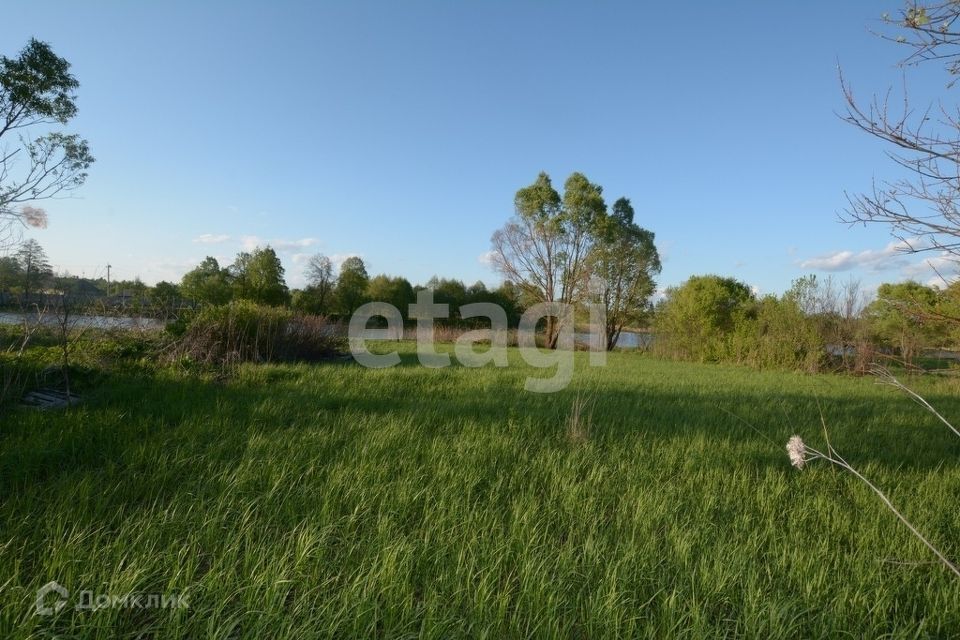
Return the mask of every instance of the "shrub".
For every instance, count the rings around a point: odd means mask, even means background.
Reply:
[[[736,349],[733,338],[736,328],[744,323],[744,315],[752,310],[753,295],[747,285],[730,278],[709,275],[692,277],[679,287],[668,289],[666,297],[658,309],[656,323],[658,335],[657,350],[663,355],[675,358],[705,362],[734,359],[733,354]]]
[[[210,364],[228,364],[238,362],[314,361],[336,356],[344,351],[345,343],[322,317],[296,314],[286,309],[258,305],[252,302],[240,300],[221,306],[211,306],[200,311],[189,323],[174,352],[177,357],[186,357],[194,361]]]
[[[768,295],[758,300],[746,285],[733,279],[714,276],[694,276],[678,288],[669,289],[666,298],[658,309],[656,320],[658,335],[654,348],[661,356],[687,360],[743,363],[759,368],[787,368],[816,372],[825,360],[824,341],[813,320],[804,313],[795,296],[789,294],[779,297]]]

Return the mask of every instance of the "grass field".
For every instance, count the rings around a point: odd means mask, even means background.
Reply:
[[[524,377],[543,373],[522,366],[515,351],[510,369],[427,369],[417,366],[407,343],[403,366],[371,371],[352,364],[247,366],[225,383],[168,371],[112,374],[86,390],[87,403],[66,413],[12,412],[0,426],[0,637],[129,638],[570,637],[960,637],[960,585],[853,476],[820,464],[800,471],[790,468],[783,445],[794,432],[822,444],[818,401],[837,450],[888,493],[909,518],[952,558],[960,558],[960,441],[908,399],[865,378],[817,376],[658,361],[635,354],[611,354],[607,367],[589,369],[581,352],[573,385],[561,394],[537,395],[522,391]],[[75,609],[81,590],[102,594],[181,594],[189,607]],[[960,421],[958,382],[925,378],[910,382],[939,408]],[[53,579],[71,590],[68,605],[51,617],[35,615],[36,590]],[[590,437],[571,437],[567,422],[576,397],[586,400]]]

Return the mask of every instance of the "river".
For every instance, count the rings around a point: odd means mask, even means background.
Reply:
[[[162,329],[165,325],[164,321],[153,318],[93,315],[78,314],[69,316],[69,322],[72,327],[78,328],[151,330]],[[30,325],[57,326],[59,321],[54,313],[46,313],[41,316],[35,313],[9,312],[0,312],[0,324],[13,325],[23,325],[25,318]]]

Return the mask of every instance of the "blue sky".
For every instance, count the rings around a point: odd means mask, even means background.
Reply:
[[[623,195],[632,199],[640,223],[655,232],[664,261],[661,285],[677,284],[694,273],[733,275],[765,292],[783,292],[794,278],[810,272],[862,278],[865,284],[934,275],[917,258],[890,260],[888,230],[845,227],[835,217],[845,204],[844,192],[869,188],[871,179],[895,176],[881,146],[841,122],[837,62],[862,98],[899,82],[898,49],[867,32],[897,2],[711,3],[583,2],[51,2],[8,2],[0,29],[3,54],[14,55],[31,36],[47,41],[70,62],[79,81],[79,115],[69,128],[87,138],[97,159],[86,185],[71,198],[46,203],[50,228],[33,233],[58,267],[89,276],[103,274],[109,261],[115,277],[175,280],[208,254],[229,262],[241,248],[269,242],[281,252],[291,285],[301,285],[303,261],[311,254],[362,255],[372,273],[391,272],[421,283],[434,274],[495,283],[500,279],[483,262],[491,234],[511,215],[514,192],[546,170],[558,185],[574,170],[603,185],[609,203]],[[944,76],[932,72],[918,79],[922,90],[941,90]]]

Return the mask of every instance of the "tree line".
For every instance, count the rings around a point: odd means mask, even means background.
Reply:
[[[790,368],[813,371],[837,367],[865,372],[876,360],[895,361],[909,367],[920,365],[924,357],[939,358],[938,352],[956,350],[960,343],[960,281],[942,289],[912,281],[881,284],[870,301],[856,280],[840,284],[811,275],[796,280],[784,295],[756,295],[745,283],[724,276],[693,276],[680,286],[668,288],[654,313],[655,351],[665,357],[706,362],[732,362],[764,368]]]
[[[414,285],[404,277],[385,274],[370,276],[364,261],[360,256],[347,257],[337,270],[330,258],[320,253],[311,257],[305,270],[306,287],[289,291],[285,281],[285,271],[275,251],[270,246],[239,254],[233,264],[222,268],[214,257],[207,257],[200,265],[183,276],[178,289],[182,297],[201,304],[220,305],[236,300],[247,300],[260,304],[275,306],[289,306],[298,311],[335,318],[347,318],[362,305],[370,301],[387,302],[398,308],[406,321],[408,305],[415,301],[417,290],[433,289],[436,302],[450,304],[452,322],[461,321],[456,311],[463,305],[475,302],[497,303],[507,311],[508,319],[515,324],[521,312],[516,288],[507,282],[491,291],[481,280],[468,286],[460,280],[435,276],[422,285]]]

